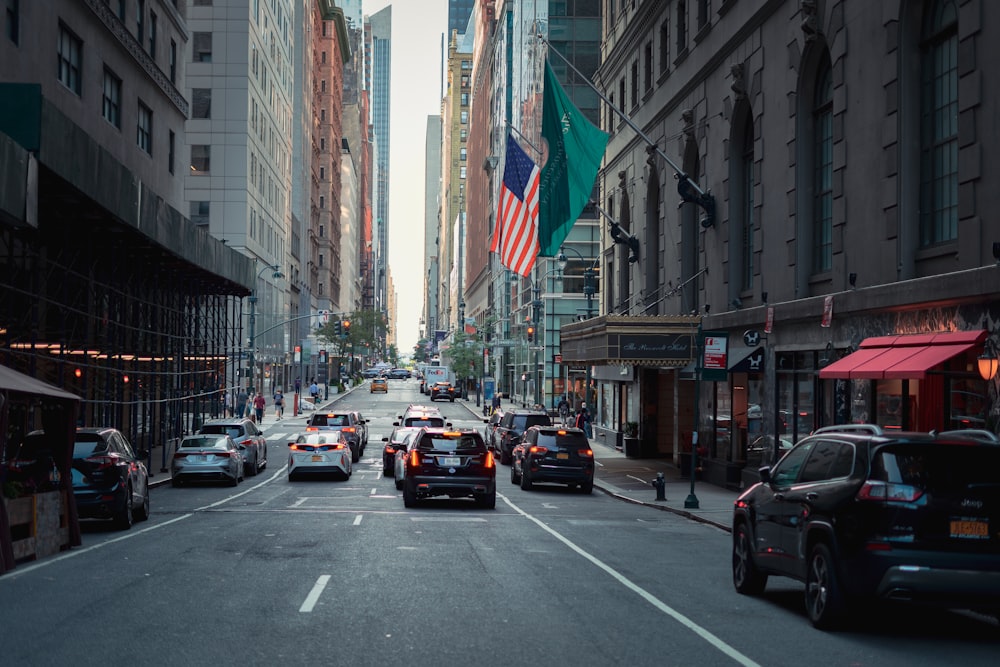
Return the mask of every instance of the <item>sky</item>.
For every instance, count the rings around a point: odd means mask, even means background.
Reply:
[[[390,134],[389,263],[397,295],[397,317],[395,327],[398,350],[401,355],[411,354],[419,338],[419,324],[424,302],[424,203],[426,122],[428,115],[440,115],[441,93],[441,38],[447,29],[447,0],[364,0],[362,7],[365,14],[371,15],[392,4],[392,29]]]

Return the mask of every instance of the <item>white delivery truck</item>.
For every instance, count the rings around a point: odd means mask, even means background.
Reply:
[[[454,384],[454,377],[448,366],[427,366],[424,371],[424,393],[430,395],[430,388],[434,383],[447,381]]]

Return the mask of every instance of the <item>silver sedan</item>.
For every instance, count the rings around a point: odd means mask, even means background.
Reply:
[[[310,473],[332,473],[346,479],[352,475],[352,455],[350,444],[341,430],[327,430],[325,431],[311,431],[298,435],[293,441],[289,442],[288,479]]]
[[[171,465],[171,482],[175,487],[189,481],[223,481],[234,487],[244,478],[244,453],[228,435],[210,434],[197,434],[184,437],[174,452]]]

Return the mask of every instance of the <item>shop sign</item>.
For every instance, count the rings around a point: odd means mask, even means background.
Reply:
[[[702,379],[710,381],[723,381],[727,380],[728,362],[728,333],[723,331],[703,331],[702,336],[702,357],[701,361]]]

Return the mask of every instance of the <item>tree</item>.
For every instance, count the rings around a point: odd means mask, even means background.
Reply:
[[[482,359],[483,344],[473,335],[458,331],[453,334],[449,348],[443,353],[447,360],[447,364],[463,383],[469,378],[478,378],[482,373]]]
[[[430,361],[429,353],[427,349],[429,341],[425,338],[421,338],[414,347],[413,350],[412,358],[415,363],[426,363]]]

